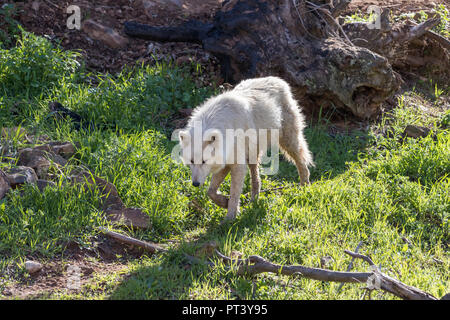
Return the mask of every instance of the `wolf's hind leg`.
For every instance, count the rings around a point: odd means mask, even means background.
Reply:
[[[230,170],[230,167],[226,167],[220,171],[212,175],[211,183],[208,190],[208,196],[219,206],[226,209],[228,208],[228,199],[226,196],[222,195],[217,192],[222,182],[223,182]]]
[[[310,173],[305,160],[300,156],[296,156],[294,159],[300,178],[300,183],[301,185],[310,184],[310,179],[309,181]]]
[[[280,145],[288,159],[295,163],[297,168],[300,179],[300,184],[303,185],[311,183],[309,182],[310,173],[307,165],[312,163],[311,157],[305,140],[297,134],[290,136],[283,136],[280,140]]]

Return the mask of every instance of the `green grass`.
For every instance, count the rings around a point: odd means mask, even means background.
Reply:
[[[279,264],[301,264],[319,268],[321,256],[333,257],[329,269],[345,271],[351,259],[342,250],[354,250],[360,241],[364,241],[361,252],[370,255],[383,272],[439,297],[450,291],[448,246],[449,242],[450,182],[450,148],[449,131],[443,125],[448,119],[448,111],[441,111],[435,116],[425,116],[412,102],[422,99],[416,91],[405,93],[399,100],[398,106],[365,132],[329,134],[326,125],[309,125],[305,132],[317,165],[311,172],[313,184],[300,188],[295,167],[282,160],[279,175],[263,177],[262,190],[290,184],[290,188],[262,194],[257,202],[249,203],[244,197],[240,215],[231,224],[219,224],[226,213],[208,199],[205,188],[192,188],[188,169],[170,159],[170,153],[175,142],[171,141],[172,120],[178,109],[192,107],[215,92],[215,88],[197,88],[189,71],[166,64],[136,67],[116,75],[89,74],[76,60],[78,55],[53,47],[47,40],[24,33],[16,48],[0,51],[0,127],[21,126],[34,135],[47,134],[51,139],[73,141],[81,146],[57,182],[59,186],[47,188],[42,194],[33,186],[10,192],[0,203],[0,298],[3,283],[23,282],[27,275],[23,270],[23,260],[32,257],[44,262],[63,255],[65,243],[72,240],[87,248],[92,247],[99,226],[112,227],[103,217],[97,191],[83,189],[70,183],[68,177],[81,166],[89,168],[92,173],[114,183],[126,206],[142,208],[150,218],[153,227],[147,231],[120,230],[141,239],[168,244],[169,252],[125,262],[125,270],[120,274],[98,275],[79,292],[62,291],[45,294],[39,298],[82,299],[360,299],[363,285],[346,285],[338,292],[338,284],[267,274],[251,278],[240,277],[218,260],[213,268],[200,264],[189,265],[183,253],[194,255],[204,242],[215,241],[220,251],[228,255],[233,249],[242,252],[245,257],[256,254]],[[96,124],[88,130],[75,130],[72,123],[53,120],[47,109],[48,102],[56,100]],[[408,123],[432,127],[432,132],[427,138],[405,139],[401,134]],[[12,153],[28,145],[18,133],[1,142]],[[188,207],[195,198],[208,214],[202,214]],[[354,271],[366,271],[370,268],[361,261],[355,261]],[[377,291],[371,296],[376,299],[393,299]],[[230,181],[228,177],[221,190],[229,192]],[[51,66],[54,72],[35,72]],[[14,58],[14,63],[5,63],[4,57]],[[250,190],[247,176],[244,193]],[[401,237],[409,238],[410,246]]]
[[[428,12],[428,13],[422,10],[418,12],[405,13],[395,16],[391,13],[390,20],[396,22],[401,21],[406,19],[415,20],[416,23],[421,23],[431,18],[433,18],[427,13],[436,14],[441,18],[441,22],[431,30],[447,38],[450,38],[450,13],[448,8],[443,4],[433,6],[435,7]],[[377,17],[376,13],[373,12],[369,14],[366,12],[361,12],[359,11],[345,17],[344,23],[354,23],[356,22],[373,23],[376,21]]]

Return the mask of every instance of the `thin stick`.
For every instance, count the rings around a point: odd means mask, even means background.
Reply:
[[[353,258],[357,258],[361,259],[365,261],[371,265],[371,266],[375,266],[375,264],[370,257],[354,252],[348,250],[344,250],[344,254],[345,253],[353,257]]]
[[[133,238],[107,229],[100,226],[99,230],[103,232],[106,235],[122,243],[123,243],[141,248],[151,253],[155,253],[158,251],[164,252],[168,250],[164,248],[157,244],[151,243]]]

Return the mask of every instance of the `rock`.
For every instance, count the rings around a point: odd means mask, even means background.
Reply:
[[[46,152],[43,150],[29,148],[25,148],[18,151],[18,164],[22,166],[26,166],[34,169],[38,177],[45,178],[46,175],[51,163],[46,157]]]
[[[122,209],[110,209],[106,211],[107,216],[108,220],[131,228],[140,229],[147,229],[151,227],[150,220],[149,216],[141,211],[140,209],[136,208],[126,208]]]
[[[407,125],[404,131],[404,135],[405,135],[408,137],[416,138],[421,137],[425,137],[429,134],[430,130],[429,128],[413,125]]]
[[[0,171],[0,199],[1,199],[5,196],[6,192],[10,189],[10,185],[9,180],[6,174],[6,173],[1,170]]]
[[[95,185],[98,187],[101,194],[103,210],[113,209],[118,210],[125,208],[123,203],[118,194],[116,187],[111,183],[101,178],[91,175],[90,172],[84,171],[79,174],[72,177],[73,181],[76,183],[82,183],[90,185]]]
[[[30,148],[27,148],[19,150],[18,155],[18,164],[20,165],[29,167],[34,169],[38,177],[42,179],[45,179],[48,170],[51,166],[52,162],[60,166],[64,166],[67,164],[67,160],[63,156],[70,157],[75,151],[75,147],[69,142],[54,142]]]
[[[76,151],[76,149],[74,145],[70,142],[50,142],[49,144],[51,148],[54,153],[63,157],[67,159],[74,155]]]
[[[92,20],[88,20],[83,23],[82,29],[92,38],[96,40],[99,40],[103,42],[107,45],[113,48],[119,48],[123,47],[128,43],[128,39],[120,35],[118,32],[113,29],[100,24]]]
[[[12,168],[11,168],[7,170],[7,177],[9,181],[9,183],[12,188],[16,188],[21,185],[27,183],[36,183],[38,179],[38,178],[35,172],[32,168],[24,166],[20,166]]]
[[[41,263],[29,260],[25,262],[25,269],[31,274],[33,274],[39,271],[43,268],[43,265]]]
[[[41,192],[44,191],[45,188],[49,186],[52,187],[56,186],[56,183],[55,183],[51,181],[40,179],[38,179],[36,183],[37,185],[37,186]]]

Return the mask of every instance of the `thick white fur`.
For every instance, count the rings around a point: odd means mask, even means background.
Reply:
[[[277,76],[244,80],[232,90],[211,98],[195,109],[185,129],[180,132],[180,143],[183,151],[187,151],[188,156],[183,152],[183,162],[191,167],[193,184],[203,184],[209,174],[213,174],[208,194],[216,204],[228,209],[226,218],[234,219],[239,207],[239,200],[247,170],[246,166],[249,165],[252,181],[252,200],[258,195],[260,188],[260,182],[258,162],[248,162],[248,142],[244,148],[236,149],[236,145],[223,142],[222,154],[215,152],[211,153],[209,149],[214,141],[221,136],[225,137],[227,129],[239,130],[258,129],[278,130],[279,141],[270,141],[269,144],[277,143],[287,158],[297,166],[301,184],[309,183],[309,173],[308,166],[313,165],[313,160],[303,133],[305,125],[303,116],[297,103],[293,98],[289,85]],[[231,172],[231,181],[230,200],[216,191],[229,172]],[[236,154],[244,154],[248,163],[237,163]],[[201,124],[202,133],[194,138],[194,126]],[[259,140],[257,140],[258,156],[266,152]],[[234,148],[235,159],[230,159],[231,148]],[[195,142],[204,139],[199,143]]]

